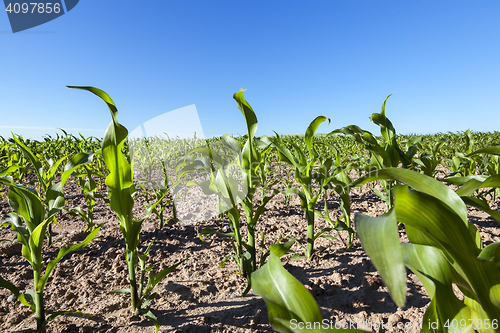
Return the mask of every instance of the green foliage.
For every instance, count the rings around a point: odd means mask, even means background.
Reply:
[[[254,292],[265,300],[268,310],[268,314],[270,322],[274,329],[281,333],[306,332],[329,332],[337,329],[330,330],[322,328],[323,318],[319,307],[313,297],[303,285],[282,267],[280,260],[273,252],[270,256],[268,263],[252,274],[252,283]],[[361,330],[350,329],[342,331],[359,332],[365,332]]]
[[[112,120],[104,136],[102,143],[102,153],[108,172],[105,182],[110,200],[110,205],[120,222],[120,228],[124,237],[126,247],[125,256],[129,272],[130,290],[132,309],[132,313],[137,314],[139,313],[152,320],[156,327],[156,332],[160,331],[157,319],[146,307],[154,296],[148,296],[154,287],[172,270],[180,263],[163,270],[155,275],[150,275],[146,289],[142,293],[142,283],[138,286],[136,276],[139,260],[142,268],[149,250],[141,257],[137,249],[144,219],[134,219],[132,211],[134,204],[134,198],[135,188],[130,160],[123,152],[128,132],[126,128],[118,122],[118,111],[113,101],[108,94],[101,90],[93,87],[81,87],[71,86],[70,88],[86,90],[100,97],[107,105],[111,113]]]
[[[248,132],[242,143],[228,135],[223,135],[220,139],[219,145],[213,143],[208,143],[206,148],[198,148],[193,150],[189,156],[181,160],[177,168],[180,172],[179,177],[189,174],[202,172],[209,177],[206,181],[191,181],[186,184],[190,186],[200,186],[207,195],[215,194],[218,198],[219,212],[227,214],[232,232],[223,234],[210,228],[203,229],[202,234],[206,235],[214,233],[231,237],[234,253],[230,255],[237,263],[241,274],[248,279],[248,286],[244,292],[245,296],[251,288],[250,274],[263,264],[269,253],[265,252],[258,258],[256,252],[256,238],[255,233],[260,216],[264,213],[266,204],[280,191],[270,188],[279,182],[270,176],[274,170],[269,166],[272,161],[270,157],[270,142],[265,138],[256,138],[255,134],[258,124],[257,118],[249,103],[244,99],[243,89],[233,95],[246,121]],[[241,215],[238,208],[238,203],[242,204],[246,219],[247,241],[243,240],[241,232]],[[255,195],[260,187],[261,197],[258,203]],[[201,155],[196,159],[196,154]]]
[[[18,233],[17,239],[22,245],[22,255],[30,264],[33,270],[34,282],[34,290],[28,290],[24,292],[19,291],[12,283],[0,278],[0,286],[8,289],[13,292],[19,301],[23,304],[30,307],[36,314],[37,326],[38,333],[45,333],[47,323],[57,315],[61,314],[74,313],[69,311],[59,312],[48,317],[45,316],[43,293],[45,286],[50,275],[56,264],[67,254],[72,251],[78,251],[84,248],[95,236],[101,228],[97,228],[91,233],[79,244],[62,247],[59,251],[57,257],[49,262],[45,268],[43,273],[44,263],[42,256],[43,246],[47,228],[53,220],[53,216],[62,209],[65,200],[59,200],[47,207],[44,203],[34,191],[21,185],[15,185],[10,178],[3,177],[0,181],[3,184],[9,186],[8,199],[9,197],[9,205],[14,209],[15,213],[9,213],[10,217],[9,221],[12,226],[12,230]]]
[[[484,248],[476,227],[467,220],[467,206],[479,208],[500,222],[500,213],[489,206],[500,194],[500,132],[482,133],[470,131],[429,135],[398,135],[392,123],[385,115],[386,98],[379,113],[373,113],[370,119],[381,129],[379,137],[352,124],[327,134],[316,133],[320,124],[330,119],[321,115],[311,122],[303,135],[256,136],[257,117],[241,90],[233,95],[246,121],[247,134],[240,137],[223,136],[206,140],[150,137],[146,139],[128,139],[128,130],[118,122],[116,105],[106,93],[93,87],[71,87],[90,91],[105,101],[111,113],[112,121],[103,139],[78,137],[63,131],[55,137],[45,136],[41,142],[16,135],[6,140],[0,136],[0,183],[3,187],[0,197],[6,197],[14,211],[0,223],[0,227],[12,226],[22,247],[22,255],[32,266],[34,279],[33,290],[21,291],[10,282],[0,277],[0,286],[13,292],[17,299],[35,312],[39,332],[45,332],[47,323],[57,315],[78,312],[58,311],[47,317],[44,310],[43,292],[52,270],[67,253],[83,249],[101,228],[94,223],[94,208],[97,199],[103,199],[116,213],[125,242],[130,288],[113,292],[130,294],[133,312],[149,317],[159,331],[158,320],[148,307],[156,295],[153,288],[183,261],[154,273],[156,265],[147,265],[152,242],[142,254],[138,250],[143,219],[135,219],[132,212],[137,195],[145,196],[145,216],[156,215],[161,229],[168,220],[165,216],[170,205],[176,219],[174,199],[183,187],[198,186],[208,195],[216,194],[219,213],[229,220],[230,233],[206,227],[200,235],[216,234],[231,238],[233,252],[222,261],[233,258],[248,281],[247,294],[251,287],[266,300],[271,324],[280,332],[320,332],[333,330],[296,325],[321,322],[321,312],[309,292],[282,267],[278,258],[292,251],[296,238],[289,236],[284,243],[266,246],[264,231],[260,230],[260,254],[257,242],[258,223],[269,202],[280,192],[288,203],[292,195],[298,195],[307,221],[307,244],[303,246],[306,257],[311,259],[317,252],[313,244],[318,237],[334,238],[327,233],[334,230],[346,247],[351,247],[355,231],[389,289],[395,303],[404,307],[406,287],[405,266],[417,275],[428,292],[431,302],[425,314],[424,322],[468,319],[497,320],[500,311],[498,242]],[[82,243],[61,247],[56,258],[49,262],[43,260],[44,239],[51,243],[51,228],[57,214],[61,213],[65,202],[63,189],[68,180],[76,181],[81,189],[88,209],[73,206],[69,211],[86,221],[89,234]],[[383,191],[373,191],[388,204],[389,212],[379,217],[357,216],[351,221],[351,190],[376,181],[385,186]],[[336,219],[331,218],[329,206],[334,195],[340,197],[340,208]],[[444,181],[459,187],[455,192],[433,178],[448,167]],[[331,226],[315,233],[315,217],[324,218]],[[399,243],[398,230],[403,224],[410,243]],[[454,296],[453,285],[457,285],[466,297],[463,301]],[[157,183],[152,176],[158,170],[164,178]],[[475,327],[478,332],[495,331],[484,327]],[[169,174],[169,168],[175,168],[177,179]],[[341,237],[341,230],[347,231],[347,241]],[[324,200],[324,208],[317,209],[319,200]],[[143,190],[142,195],[134,188],[138,184]],[[99,191],[106,184],[107,196]],[[442,326],[436,331],[445,332],[449,328]],[[353,182],[352,173],[362,177]],[[190,180],[181,178],[193,174]]]
[[[369,171],[374,168],[379,169],[391,167],[398,167],[400,163],[403,168],[408,169],[414,169],[417,162],[413,160],[417,150],[417,144],[421,141],[421,137],[412,137],[408,139],[406,143],[407,147],[406,151],[403,150],[398,141],[396,131],[392,123],[385,115],[385,109],[387,101],[391,95],[389,95],[384,102],[380,113],[373,113],[370,120],[380,127],[382,138],[377,138],[368,131],[362,129],[355,125],[352,125],[335,130],[331,133],[342,133],[354,137],[358,143],[362,144],[370,152],[370,164],[365,168]],[[395,183],[392,181],[380,180],[384,187],[385,193],[374,188],[374,192],[383,200],[387,203],[389,209],[393,208],[394,199],[391,193]]]
[[[321,322],[322,318],[320,309],[307,289],[297,280],[282,267],[279,257],[271,253],[268,263],[252,274],[252,283],[255,294],[262,296],[266,302],[268,309],[268,313],[271,325],[279,332],[293,332],[277,319],[290,320],[294,319],[303,322]]]
[[[324,212],[322,213],[316,209],[315,213],[317,216],[323,218],[331,224],[333,229],[338,233],[339,238],[347,248],[352,248],[352,237],[355,232],[351,225],[351,221],[350,184],[352,181],[348,173],[351,170],[358,167],[357,161],[341,160],[340,154],[333,148],[333,153],[320,161],[320,166],[317,170],[317,177],[321,185],[324,190],[323,194],[324,202]],[[340,196],[340,205],[341,217],[337,218],[335,222],[330,217],[328,206],[328,190],[331,189]],[[347,244],[342,238],[339,233],[343,230],[347,230]]]
[[[166,166],[164,161],[161,161],[163,175],[163,179],[158,186],[149,180],[138,181],[144,192],[143,196],[146,201],[145,205],[146,215],[150,215],[152,213],[158,218],[160,230],[164,227],[165,223],[171,220],[177,220],[174,198],[173,194],[170,198],[166,197],[173,192],[175,184],[169,184],[169,180]],[[164,218],[165,210],[168,204],[172,204],[173,212],[173,217],[167,220]]]
[[[423,172],[426,176],[435,177],[437,173],[436,169],[440,162],[440,151],[443,146],[447,141],[443,138],[441,138],[436,142],[435,142],[430,153],[426,152],[421,144],[419,144],[419,148],[425,152],[421,152],[419,158],[415,158],[415,162]]]
[[[378,175],[371,173],[361,179],[360,183],[383,178],[397,180],[407,185],[395,187],[395,208],[385,216],[374,218],[356,214],[355,222],[361,243],[381,274],[395,302],[401,307],[405,305],[406,279],[404,269],[405,264],[419,277],[430,296],[431,303],[424,317],[424,322],[439,320],[441,332],[446,330],[443,324],[454,319],[458,320],[471,318],[491,321],[500,315],[499,291],[496,286],[500,283],[499,266],[495,263],[494,252],[499,243],[494,243],[483,249],[482,241],[475,226],[467,220],[466,207],[459,195],[438,181],[415,172],[399,169],[379,170]],[[396,225],[398,221],[404,223],[409,242],[400,244]],[[464,301],[460,301],[455,295],[452,288],[455,283],[465,295]],[[482,327],[475,327],[480,332],[491,331]]]
[[[318,200],[321,197],[323,189],[321,182],[321,172],[318,178],[317,169],[322,167],[317,165],[320,160],[320,156],[317,149],[318,142],[314,139],[314,135],[320,124],[329,119],[323,116],[318,116],[311,122],[306,130],[304,137],[305,150],[295,143],[282,138],[277,133],[275,138],[269,138],[269,140],[278,152],[280,161],[292,167],[294,171],[295,180],[300,184],[301,188],[291,187],[284,192],[287,194],[295,194],[299,196],[304,213],[307,220],[307,244],[305,250],[305,255],[309,260],[315,255],[314,242],[317,237],[329,237],[324,234],[332,229],[327,228],[315,234],[315,207]],[[291,150],[287,147],[286,142],[292,146]]]

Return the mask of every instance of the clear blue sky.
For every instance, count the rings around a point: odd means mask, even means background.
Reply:
[[[258,134],[290,134],[303,133],[310,121],[320,114],[332,118],[330,126],[322,125],[318,131],[324,132],[353,123],[378,134],[376,126],[370,123],[369,116],[380,108],[387,95],[395,93],[389,100],[386,111],[399,133],[429,133],[466,130],[485,131],[500,130],[500,1],[417,1],[409,0],[387,1],[256,1],[82,0],[73,10],[57,19],[24,32],[12,34],[6,12],[0,13],[0,135],[8,136],[11,130],[24,136],[39,137],[44,133],[56,133],[49,128],[94,129],[82,133],[101,137],[111,119],[107,108],[101,100],[87,92],[68,89],[65,85],[91,85],[107,91],[119,107],[119,121],[131,130],[164,113],[194,104],[206,137],[224,134],[245,134],[245,120],[231,96],[241,88],[248,88],[244,95],[256,112],[259,122]]]

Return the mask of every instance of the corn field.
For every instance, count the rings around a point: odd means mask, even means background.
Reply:
[[[257,136],[258,110],[253,110],[241,89],[233,97],[248,131],[244,136],[184,139],[164,137],[128,138],[128,130],[119,122],[117,105],[104,91],[91,87],[69,87],[89,92],[104,101],[102,112],[112,116],[104,138],[76,136],[65,132],[36,141],[13,134],[10,138],[0,137],[0,220],[0,331],[7,332],[317,332],[347,329],[352,331],[499,332],[500,308],[500,244],[498,199],[500,194],[500,132],[484,133],[471,131],[425,135],[399,135],[390,119],[390,96],[383,102],[381,112],[372,114],[370,120],[380,128],[380,133],[371,133],[354,124],[334,124],[334,115],[319,115],[304,126],[304,135]],[[342,326],[357,321],[356,328]]]

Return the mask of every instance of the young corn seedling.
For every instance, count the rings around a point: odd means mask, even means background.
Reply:
[[[326,120],[331,120],[323,116],[317,116],[309,125],[304,136],[305,150],[301,149],[298,145],[293,142],[287,142],[293,147],[293,152],[288,149],[285,143],[277,134],[275,138],[269,138],[273,145],[278,151],[280,160],[291,166],[294,170],[295,179],[301,185],[300,189],[294,187],[287,190],[285,193],[290,194],[297,194],[300,199],[302,208],[305,214],[307,221],[307,245],[305,249],[305,254],[307,259],[311,259],[315,253],[314,246],[314,242],[317,237],[325,237],[329,238],[332,237],[323,234],[331,230],[331,228],[325,228],[316,234],[314,233],[316,204],[322,193],[322,187],[314,182],[322,175],[317,173],[317,163],[321,160],[316,148],[316,143],[314,140],[314,135],[319,125]]]
[[[139,262],[140,276],[139,289],[137,294],[140,306],[138,312],[142,314],[147,318],[153,321],[158,332],[159,328],[159,324],[156,317],[151,311],[147,310],[148,306],[157,295],[157,293],[153,293],[154,288],[171,272],[179,265],[187,259],[185,259],[161,271],[155,275],[151,272],[158,264],[148,267],[146,267],[148,255],[153,244],[153,240],[141,256],[139,253],[137,257]],[[122,289],[111,291],[110,294],[130,294],[132,289]],[[145,280],[147,275],[147,281]]]
[[[62,194],[62,187],[60,183],[52,185],[57,171],[59,167],[66,157],[67,156],[61,157],[55,164],[51,158],[45,159],[46,158],[41,159],[38,155],[33,153],[31,149],[18,137],[12,134],[14,140],[18,148],[32,167],[38,181],[37,186],[43,202],[47,207],[49,203],[46,195],[49,191],[54,191]],[[48,229],[48,237],[49,247],[52,243],[52,228],[50,223]],[[42,160],[50,166],[47,170],[43,167]],[[51,218],[55,219],[55,215]]]
[[[455,192],[461,197],[465,204],[482,210],[491,215],[496,221],[500,223],[500,212],[491,209],[486,199],[482,195],[477,193],[480,189],[491,188],[491,190],[485,193],[491,192],[494,193],[500,189],[500,173],[494,173],[491,175],[474,175],[463,177],[452,177],[444,178],[443,181],[461,187]],[[484,154],[493,158],[500,156],[500,146],[492,146],[477,150],[468,154],[468,156],[476,156],[480,154]]]
[[[447,175],[447,177],[458,176],[467,177],[475,174],[478,165],[480,165],[480,162],[471,157],[472,150],[474,143],[471,131],[467,130],[464,134],[465,143],[463,149],[466,152],[457,152],[453,157],[448,160],[451,173]]]
[[[9,175],[11,175],[17,183],[22,183],[24,177],[28,172],[29,168],[22,153],[17,149],[17,144],[10,142],[5,142],[3,149],[5,153],[3,161],[5,162],[4,167],[9,170]]]
[[[347,165],[342,165],[341,158],[339,152],[334,149],[335,161],[332,157],[328,157],[320,163],[321,167],[319,167],[317,172],[319,180],[323,189],[324,209],[323,213],[317,210],[315,212],[316,216],[323,218],[332,225],[332,229],[336,231],[343,244],[348,248],[352,247],[353,236],[355,233],[351,225],[351,221],[350,184],[352,181],[347,172],[357,163],[352,162]],[[342,217],[337,218],[335,222],[333,222],[329,214],[328,203],[328,190],[332,190],[340,196],[340,209]],[[347,230],[347,244],[342,238],[340,234],[341,230]]]
[[[42,160],[27,146],[17,137],[13,133],[13,138],[18,148],[32,167],[38,181],[38,195],[43,203],[46,210],[47,215],[51,212],[51,207],[55,205],[54,202],[64,202],[63,187],[72,172],[80,166],[91,163],[93,158],[93,153],[79,153],[75,155],[65,164],[63,173],[62,173],[60,182],[54,184],[56,173],[62,163],[68,157],[66,156],[61,157],[56,163],[50,158],[43,158],[49,166],[48,170],[43,167]],[[48,239],[49,247],[52,243],[52,231],[51,222],[48,225]],[[50,214],[52,219],[57,223],[55,219],[55,214]]]
[[[87,224],[87,226],[83,232],[91,231],[99,226],[94,223],[93,213],[94,211],[97,187],[97,184],[93,178],[92,168],[87,165],[82,167],[86,172],[75,174],[74,172],[73,176],[77,178],[78,183],[81,189],[87,205],[87,209],[86,211],[79,207],[73,207],[68,210],[69,213],[80,216]]]
[[[403,168],[408,169],[414,169],[415,165],[414,156],[417,152],[416,147],[421,138],[416,137],[409,140],[406,152],[403,151],[398,142],[395,128],[389,119],[385,116],[385,109],[386,103],[391,95],[389,95],[384,102],[380,113],[373,113],[369,119],[381,128],[382,140],[378,140],[373,134],[368,131],[363,130],[356,125],[352,125],[335,130],[331,133],[341,133],[352,136],[370,152],[370,164],[367,168],[369,172],[373,168],[381,169],[391,167],[398,167],[400,162]],[[375,188],[374,191],[381,199],[387,203],[389,210],[394,206],[394,199],[392,195],[392,190],[395,185],[395,181],[382,179],[381,182],[384,188],[384,193]]]
[[[491,176],[493,175],[500,174],[500,156],[496,155],[485,155],[483,159],[485,167],[484,168],[487,174]],[[491,201],[495,201],[496,197],[500,197],[500,188],[496,188],[491,190]]]
[[[426,175],[435,178],[438,171],[436,170],[437,166],[441,163],[440,152],[443,145],[447,142],[445,138],[441,138],[433,145],[431,153],[426,153],[420,154],[420,157],[415,159],[415,162],[423,172]]]
[[[226,134],[222,136],[220,143],[221,147],[220,152],[224,151],[228,152],[229,160],[236,161],[229,164],[226,158],[210,147],[194,149],[193,153],[199,153],[203,156],[195,160],[185,159],[177,168],[183,167],[180,177],[190,172],[198,172],[202,170],[209,176],[209,180],[198,182],[189,182],[188,185],[196,185],[201,187],[206,194],[217,194],[219,201],[219,212],[227,214],[232,232],[224,234],[207,227],[201,231],[202,235],[207,235],[215,233],[226,235],[234,238],[233,248],[235,252],[224,259],[223,263],[228,257],[233,257],[238,265],[241,273],[248,280],[248,288],[243,292],[245,296],[251,288],[250,276],[265,260],[269,253],[263,253],[260,259],[256,256],[256,237],[255,233],[260,216],[264,213],[266,204],[279,192],[277,189],[271,190],[271,187],[277,183],[276,179],[268,178],[270,173],[269,160],[264,154],[270,149],[271,143],[255,138],[258,122],[255,113],[244,97],[243,89],[233,95],[245,119],[247,126],[247,133],[243,147],[236,139]],[[246,217],[247,241],[243,240],[241,233],[241,215],[237,206],[240,201]],[[237,174],[241,175],[241,180],[229,174],[231,169],[238,170]],[[258,203],[255,195],[261,185],[261,197]],[[258,148],[263,149],[264,153],[259,152]],[[253,208],[257,203],[257,209]]]
[[[53,195],[49,192],[48,208],[37,194],[22,185],[16,185],[6,177],[0,177],[0,183],[9,186],[8,196],[10,205],[16,213],[10,213],[10,221],[13,230],[18,233],[17,239],[22,245],[22,256],[32,265],[34,280],[34,289],[22,292],[11,283],[0,277],[0,286],[10,290],[21,303],[31,308],[36,315],[37,333],[46,333],[46,324],[60,314],[81,313],[77,311],[59,311],[47,317],[45,313],[43,293],[50,274],[58,262],[69,252],[82,250],[98,233],[99,227],[92,232],[79,244],[64,246],[60,249],[58,255],[45,266],[42,255],[43,245],[47,228],[53,220],[53,216],[62,209],[65,199],[57,194]],[[73,170],[69,170],[64,176],[68,177]]]
[[[153,171],[157,163],[157,162],[153,157],[151,153],[151,140],[147,138],[144,138],[140,140],[136,140],[133,145],[134,149],[134,157],[135,161],[139,162],[140,167],[141,169],[142,175],[146,181],[151,182],[152,178]]]
[[[221,265],[223,265],[227,259],[232,257],[238,265],[241,274],[245,276],[252,271],[252,267],[251,256],[249,252],[244,251],[245,243],[242,238],[240,222],[241,216],[238,206],[238,198],[241,202],[246,195],[245,188],[240,186],[241,182],[238,174],[235,170],[234,156],[225,156],[223,147],[216,147],[216,145],[207,143],[208,147],[201,147],[192,150],[188,156],[184,157],[176,167],[176,172],[180,179],[187,175],[202,175],[207,179],[199,180],[190,180],[185,183],[186,187],[195,186],[201,188],[205,195],[216,195],[218,209],[218,213],[228,217],[231,233],[221,233],[211,228],[206,228],[201,231],[201,235],[209,235],[215,233],[233,238],[232,244],[234,253],[227,256],[223,259]],[[225,135],[227,141],[230,141],[229,136]]]
[[[128,134],[128,130],[118,122],[118,111],[113,101],[108,94],[101,90],[93,87],[68,86],[71,88],[89,91],[102,99],[107,105],[110,111],[112,120],[105,133],[102,143],[102,154],[109,173],[105,180],[110,200],[110,205],[120,222],[120,226],[125,242],[125,256],[129,274],[130,289],[119,290],[114,292],[131,294],[132,314],[141,314],[153,322],[158,333],[160,326],[156,317],[147,307],[156,294],[149,294],[157,284],[163,280],[167,274],[177,267],[182,261],[155,274],[149,272],[147,286],[143,293],[142,289],[143,277],[138,285],[136,278],[139,261],[144,262],[149,250],[141,257],[138,251],[139,239],[144,219],[134,219],[132,211],[134,203],[134,197],[135,187],[133,183],[133,174],[129,157],[126,156],[125,145]],[[141,276],[146,271],[142,270]]]
[[[177,220],[174,197],[167,198],[167,194],[172,194],[174,188],[176,184],[169,184],[169,178],[167,168],[168,164],[176,164],[172,162],[175,145],[171,145],[171,140],[158,137],[152,137],[150,138],[136,138],[129,140],[129,144],[133,158],[132,166],[140,168],[142,178],[138,179],[138,183],[141,187],[143,191],[140,195],[146,200],[145,206],[147,214],[153,213],[159,219],[159,228],[162,229],[166,222],[173,220]],[[172,202],[173,217],[165,220],[165,208]],[[162,180],[153,179],[153,174],[156,170],[158,166],[161,166]]]
[[[161,161],[163,175],[163,179],[158,186],[150,181],[145,180],[140,182],[145,193],[144,196],[146,200],[145,206],[147,215],[152,213],[159,219],[159,228],[162,229],[166,223],[172,220],[176,221],[177,220],[174,196],[168,199],[166,198],[168,194],[173,192],[175,184],[169,184],[166,165],[164,161]],[[172,203],[173,211],[173,217],[166,220],[164,215],[166,207],[170,203]],[[153,197],[151,200],[151,192]]]
[[[228,136],[225,136],[225,142],[238,154],[238,165],[243,175],[243,186],[246,190],[246,195],[242,202],[243,208],[246,216],[248,241],[245,247],[250,251],[251,267],[251,271],[245,274],[251,283],[249,275],[258,268],[258,260],[256,256],[255,241],[255,233],[257,224],[261,215],[265,211],[265,207],[270,200],[280,191],[270,189],[277,182],[267,178],[270,172],[269,167],[268,160],[265,155],[260,153],[257,149],[256,145],[265,150],[270,149],[270,142],[265,142],[255,138],[258,122],[255,113],[248,102],[244,98],[243,89],[233,95],[233,97],[238,104],[240,110],[244,116],[247,126],[247,140],[242,148],[236,141]],[[261,185],[261,198],[256,210],[254,210],[255,198],[256,190]]]

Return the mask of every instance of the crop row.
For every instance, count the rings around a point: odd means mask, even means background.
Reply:
[[[396,304],[404,307],[406,289],[405,266],[417,274],[432,300],[423,320],[439,321],[439,331],[453,330],[446,322],[473,319],[473,324],[461,330],[482,332],[499,331],[491,322],[500,316],[499,242],[484,247],[477,228],[467,220],[467,205],[482,210],[500,222],[500,213],[490,208],[490,204],[500,193],[500,133],[465,132],[429,135],[399,135],[384,111],[389,97],[384,101],[381,112],[372,114],[371,119],[380,129],[380,136],[353,125],[335,129],[326,134],[316,134],[320,125],[331,120],[324,116],[315,117],[307,127],[304,135],[286,136],[256,136],[258,121],[242,90],[233,96],[246,121],[247,134],[241,137],[223,136],[207,140],[154,137],[128,140],[128,130],[118,122],[118,111],[114,102],[104,91],[91,87],[70,87],[88,91],[100,97],[109,108],[112,119],[103,139],[76,137],[63,131],[63,136],[45,137],[43,142],[15,136],[0,141],[0,182],[13,212],[2,220],[2,227],[11,226],[22,246],[22,254],[32,267],[34,279],[33,290],[22,291],[0,276],[0,286],[9,289],[19,302],[35,311],[38,332],[46,332],[48,322],[59,315],[77,312],[61,311],[45,316],[43,292],[52,270],[69,252],[81,250],[98,234],[102,226],[95,223],[93,209],[97,200],[102,200],[115,212],[124,240],[130,288],[111,291],[130,295],[132,314],[146,316],[159,329],[159,322],[148,307],[156,296],[154,288],[185,259],[160,271],[146,265],[152,241],[143,253],[138,250],[143,220],[155,216],[161,229],[169,219],[179,220],[175,204],[192,189],[214,198],[215,214],[228,221],[230,230],[203,229],[199,237],[216,233],[231,240],[233,252],[221,261],[234,260],[247,284],[243,296],[252,290],[266,301],[271,325],[280,332],[329,331],[313,324],[322,322],[321,311],[309,292],[282,267],[279,258],[289,253],[310,260],[323,250],[315,247],[317,238],[340,239],[348,249],[357,237],[379,271]],[[263,248],[265,233],[259,229],[259,221],[269,202],[281,192],[287,198],[298,195],[307,223],[303,238],[287,236],[268,248]],[[64,184],[70,180],[79,184],[87,206],[65,209],[86,222],[86,238],[80,243],[61,247],[56,258],[50,261],[44,260],[43,242],[51,245],[52,226],[65,207]],[[352,189],[374,182],[382,185],[371,189],[387,204],[387,213],[378,217],[351,214],[350,194]],[[136,219],[131,211],[139,195],[144,197],[145,218]],[[340,201],[340,217],[332,219],[328,207],[333,192]],[[325,219],[331,225],[315,233],[316,218]],[[453,293],[452,285],[457,285],[466,297],[460,301]],[[398,230],[404,230],[410,242],[400,243]],[[445,177],[437,178],[440,170],[447,170]],[[443,183],[457,185],[455,191]],[[98,194],[105,187],[107,195]],[[324,207],[317,206],[323,200]]]

